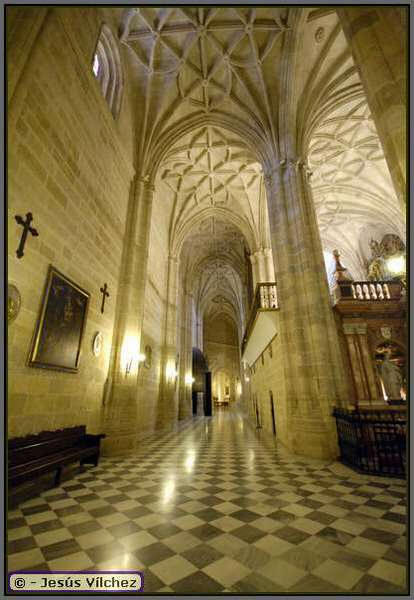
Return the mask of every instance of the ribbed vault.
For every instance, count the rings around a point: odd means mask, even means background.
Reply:
[[[244,288],[246,261],[235,260],[226,232],[222,240],[218,236],[224,223],[238,230],[248,254],[271,246],[262,170],[272,169],[278,160],[304,161],[308,172],[323,246],[328,252],[338,247],[354,277],[365,277],[367,257],[366,233],[389,231],[404,237],[404,223],[357,70],[335,10],[331,8],[278,7],[127,7],[120,12],[119,36],[134,64],[133,77],[140,116],[138,120],[136,158],[142,176],[151,179],[156,171],[157,190],[164,197],[169,226],[169,253],[183,258],[185,280],[201,301],[211,302],[217,288],[222,298],[221,288],[227,288],[228,300],[235,311],[244,305],[240,288]],[[211,250],[212,239],[216,245],[227,244],[227,249]],[[208,227],[210,239],[202,243],[204,227]],[[214,283],[211,272],[224,284]]]
[[[183,245],[180,257],[180,263],[185,281],[186,289],[192,292],[197,312],[201,318],[216,316],[221,313],[231,316],[237,324],[240,332],[243,326],[246,309],[246,290],[247,282],[246,259],[246,242],[240,231],[230,223],[211,216],[199,224],[188,238]]]
[[[121,19],[120,38],[135,58],[136,73],[139,83],[137,91],[142,108],[138,134],[139,141],[138,158],[141,164],[145,164],[149,148],[174,124],[198,114],[207,115],[217,113],[254,130],[271,145],[276,147],[278,114],[278,71],[283,44],[283,35],[288,29],[288,9],[284,7],[144,7],[125,9]]]
[[[381,144],[365,98],[360,79],[335,11],[313,11],[309,9],[308,21],[303,25],[303,37],[297,73],[297,142],[302,154],[306,157],[315,207],[323,246],[326,251],[339,248],[346,263],[354,277],[365,278],[368,242],[363,239],[369,229],[374,236],[384,230],[404,237],[404,221],[385,160]]]

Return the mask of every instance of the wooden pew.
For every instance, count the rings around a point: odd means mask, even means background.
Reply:
[[[52,471],[55,472],[55,485],[59,485],[62,470],[65,465],[79,461],[80,465],[89,464],[98,465],[100,453],[100,441],[106,434],[86,434],[86,427],[83,425],[54,431],[44,431],[38,434],[17,438],[10,439],[8,443],[8,480],[9,488]]]

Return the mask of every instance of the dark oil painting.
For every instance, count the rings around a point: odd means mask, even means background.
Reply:
[[[82,339],[86,321],[89,299],[89,294],[50,265],[48,274],[42,307],[37,327],[29,362],[29,366],[67,371],[72,372],[77,372],[79,364]]]

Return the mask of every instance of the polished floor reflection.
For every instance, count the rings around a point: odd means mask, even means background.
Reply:
[[[379,594],[405,592],[406,553],[405,520],[406,482],[375,477],[360,476],[338,466],[291,456],[263,432],[257,432],[234,410],[225,410],[210,418],[200,418],[178,432],[154,436],[142,442],[140,451],[127,457],[102,459],[99,465],[24,503],[9,512],[8,531],[8,570],[119,570],[138,569],[144,572],[145,592],[198,593],[233,592]]]

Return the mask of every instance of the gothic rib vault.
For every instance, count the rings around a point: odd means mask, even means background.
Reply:
[[[202,315],[208,307],[232,312],[238,327],[240,338],[247,312],[246,297],[247,283],[246,261],[248,255],[263,247],[270,247],[266,201],[261,168],[254,159],[245,144],[236,138],[230,139],[215,127],[207,126],[183,138],[168,152],[161,166],[160,187],[171,200],[170,250],[181,257],[186,287],[194,294],[198,314]],[[228,301],[209,305],[220,296]]]
[[[155,165],[160,165],[162,181],[177,197],[170,215],[171,240],[183,233],[200,211],[213,207],[241,215],[252,239],[245,235],[250,253],[269,244],[267,228],[261,223],[254,197],[266,193],[258,181],[281,160],[302,160],[309,174],[323,247],[330,252],[341,241],[344,258],[355,277],[362,277],[369,252],[367,236],[384,234],[386,228],[404,237],[404,222],[385,162],[381,147],[349,49],[335,10],[276,7],[153,8],[126,8],[121,16],[120,38],[131,53],[143,111],[137,129],[139,143],[137,160],[144,177],[154,177]],[[286,82],[287,55],[295,64],[293,81]],[[285,131],[288,125],[297,131],[296,140],[289,142],[292,132]],[[285,106],[289,92],[291,102],[287,113]],[[377,220],[376,231],[368,226]]]

